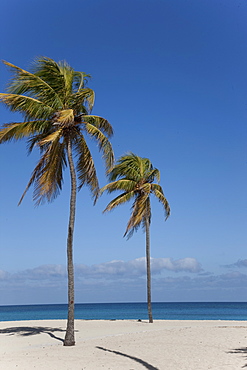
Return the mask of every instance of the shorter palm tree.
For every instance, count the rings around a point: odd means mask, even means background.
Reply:
[[[165,220],[170,216],[170,208],[167,200],[160,185],[152,182],[156,179],[159,183],[160,179],[160,173],[158,169],[153,167],[153,166],[149,159],[140,157],[132,153],[130,153],[120,158],[117,163],[109,172],[108,176],[110,181],[112,181],[101,189],[102,194],[105,190],[109,193],[116,191],[122,191],[122,193],[110,202],[107,206],[104,212],[109,211],[118,206],[133,199],[132,212],[124,235],[130,238],[137,229],[142,225],[146,234],[146,257],[147,279],[147,298],[149,322],[153,323],[151,299],[151,279],[150,256],[150,234],[151,210],[150,195],[154,194],[162,204],[165,212]]]

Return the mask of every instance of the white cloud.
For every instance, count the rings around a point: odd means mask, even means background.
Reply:
[[[241,260],[240,258],[238,261],[232,264],[224,266],[229,268],[236,267],[247,267],[247,259]]]
[[[153,300],[160,301],[195,301],[220,300],[239,301],[243,300],[247,293],[247,275],[235,270],[227,273],[217,275],[205,273],[197,260],[193,258],[187,258],[174,260],[169,258],[151,258],[152,270],[152,284]],[[142,257],[129,261],[114,261],[89,266],[80,264],[75,266],[75,285],[77,302],[102,302],[133,301],[146,301],[146,259]],[[35,268],[13,273],[0,270],[0,304],[7,304],[65,302],[67,298],[67,274],[66,267],[61,265],[43,265]]]
[[[219,288],[226,289],[236,288],[247,287],[247,275],[236,272],[229,272],[231,273],[216,275],[204,276],[188,277],[190,276],[174,277],[163,277],[157,281],[157,285],[167,288],[171,288],[173,289],[177,287],[181,289],[189,290],[198,289],[207,289],[207,290]]]
[[[55,278],[66,277],[67,275],[66,269],[65,266],[59,265],[41,265],[41,266],[31,269],[26,270],[17,274],[20,278],[25,278],[33,280],[44,279]]]
[[[142,257],[133,260],[127,261],[115,260],[101,264],[93,265],[90,267],[83,265],[76,265],[75,269],[77,276],[88,278],[100,278],[98,277],[107,278],[134,278],[144,276],[146,275],[146,257]],[[175,260],[168,258],[151,258],[151,270],[153,275],[161,274],[165,270],[177,272],[182,272],[197,273],[203,271],[200,263],[196,259],[192,258],[187,258]]]
[[[157,301],[222,300],[243,300],[247,290],[247,274],[234,271],[218,275],[201,273],[202,268],[199,262],[193,258],[188,258],[173,260],[169,258],[152,258],[152,283],[153,299]],[[75,283],[77,302],[123,301],[146,301],[146,259],[142,257],[129,261],[112,261],[91,266],[75,265]],[[41,302],[45,303],[66,301],[67,293],[67,274],[66,267],[61,265],[43,265],[33,269],[29,269],[15,273],[10,273],[0,270],[0,304],[16,303]],[[169,276],[163,273],[164,271],[168,272]]]
[[[30,287],[52,287],[63,286],[67,278],[67,272],[65,266],[59,265],[43,265],[38,267],[21,271],[14,273],[10,273],[0,270],[0,288],[3,289],[7,287],[14,287],[19,288],[23,286]]]
[[[8,273],[6,271],[0,270],[0,281],[6,279],[8,275]]]
[[[152,264],[153,272],[157,271],[157,273],[161,272],[164,269],[171,271],[180,272],[184,272],[197,273],[203,271],[201,264],[195,259],[193,258],[187,258],[175,260],[173,260],[169,258],[161,258],[157,259],[152,259]]]
[[[142,257],[128,261],[115,260],[108,262],[89,266],[81,264],[79,265],[75,265],[75,278],[81,280],[93,279],[100,280],[110,280],[114,279],[123,280],[132,280],[146,276],[146,257]],[[51,286],[56,282],[61,282],[62,285],[67,278],[67,270],[65,266],[61,265],[52,265],[42,265],[35,268],[21,271],[14,273],[10,273],[0,270],[0,282],[3,284],[7,283],[10,285],[18,285],[25,284],[33,286],[34,284]],[[162,274],[163,271],[198,273],[203,271],[200,263],[195,258],[187,258],[175,260],[168,258],[151,258],[151,270],[153,276]]]
[[[180,275],[170,274],[170,276],[166,276],[162,274],[154,276],[152,280],[152,293],[153,301],[172,301],[244,301],[247,293],[247,274],[243,274],[237,271],[232,271],[225,274],[207,276],[198,274],[196,275]],[[121,276],[113,275],[104,279],[100,273],[97,278],[91,273],[81,278],[76,273],[75,278],[75,284],[76,302],[117,302],[146,301],[146,280],[143,275],[133,276],[127,279],[126,275]],[[40,276],[40,279],[24,279],[24,273],[20,280],[20,275],[8,274],[5,280],[0,281],[0,304],[52,303],[59,303],[66,302],[67,298],[67,279],[62,273],[60,278],[51,274],[49,278]],[[87,265],[85,270],[89,271]],[[113,261],[113,267],[116,261]]]

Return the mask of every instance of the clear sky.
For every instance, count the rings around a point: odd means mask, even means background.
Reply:
[[[117,158],[130,150],[140,156],[148,157],[161,173],[161,184],[171,207],[171,217],[165,222],[161,205],[152,198],[151,250],[153,278],[153,301],[246,301],[247,291],[247,154],[247,2],[243,0],[66,0],[12,1],[1,4],[1,58],[27,70],[35,57],[42,55],[58,60],[64,59],[76,70],[90,73],[93,77],[88,86],[96,91],[96,101],[93,113],[108,118],[114,129],[113,147]],[[27,194],[21,206],[17,204],[39,156],[37,151],[27,157],[25,142],[0,145],[1,188],[0,237],[0,304],[66,303],[67,299],[66,272],[66,240],[69,205],[69,177],[66,173],[63,192],[53,203],[35,207],[32,201],[32,190]],[[128,241],[123,236],[130,213],[131,204],[126,204],[108,214],[101,213],[111,198],[105,194],[94,207],[89,192],[87,188],[81,190],[78,196],[74,248],[76,291],[76,303],[146,301],[145,264],[145,236],[141,229]],[[97,151],[93,149],[101,187],[106,184],[102,159]],[[0,105],[1,123],[17,121],[21,118]],[[0,64],[0,91],[3,92],[10,75],[5,66]]]

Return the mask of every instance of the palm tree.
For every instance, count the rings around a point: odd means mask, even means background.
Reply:
[[[19,205],[30,186],[34,185],[33,198],[37,205],[46,201],[51,202],[56,198],[62,188],[64,170],[68,163],[71,180],[70,212],[69,219],[67,243],[68,296],[68,318],[64,345],[71,346],[75,344],[74,329],[74,279],[73,256],[73,240],[77,189],[80,190],[83,185],[88,185],[95,200],[99,193],[99,185],[93,159],[85,138],[85,134],[96,141],[103,156],[107,170],[111,167],[114,161],[112,148],[108,139],[112,134],[112,128],[108,121],[98,116],[90,115],[94,104],[94,91],[86,87],[87,80],[90,76],[82,72],[77,72],[64,61],[56,62],[52,59],[45,57],[41,57],[35,60],[31,72],[26,71],[8,62],[3,62],[10,68],[13,75],[8,85],[7,93],[0,93],[0,100],[12,111],[21,113],[24,117],[23,122],[5,123],[0,131],[0,143],[27,138],[29,153],[36,145],[40,150],[40,159],[32,174],[29,182],[20,200]]]
[[[130,238],[142,223],[146,236],[146,258],[147,280],[147,298],[149,322],[153,323],[151,299],[151,279],[150,256],[150,233],[151,211],[150,195],[153,194],[158,198],[164,208],[166,219],[170,216],[170,208],[167,200],[164,195],[162,187],[158,184],[152,182],[156,179],[159,183],[160,177],[160,173],[158,169],[153,167],[153,166],[149,159],[140,157],[132,153],[120,157],[117,163],[109,172],[108,176],[111,183],[108,184],[101,189],[102,194],[105,190],[109,193],[116,191],[122,191],[122,193],[110,202],[107,206],[104,212],[112,210],[117,206],[133,199],[132,212],[124,235]]]

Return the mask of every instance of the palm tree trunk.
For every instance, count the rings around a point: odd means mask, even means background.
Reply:
[[[145,221],[146,241],[146,258],[147,278],[147,303],[148,309],[149,323],[153,323],[152,311],[151,294],[151,275],[150,256],[150,226],[149,219],[146,215]]]
[[[67,150],[69,166],[70,169],[71,183],[70,212],[68,229],[67,246],[67,260],[68,282],[68,313],[67,326],[65,338],[64,343],[65,346],[71,346],[75,345],[74,326],[74,278],[73,255],[73,238],[75,218],[77,184],[76,183],[76,174],[72,156],[71,139],[68,140]]]

